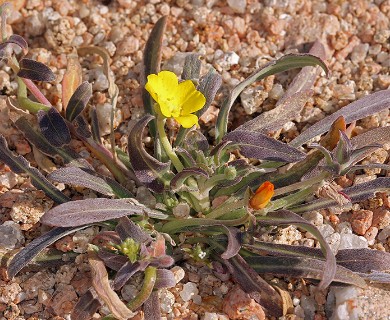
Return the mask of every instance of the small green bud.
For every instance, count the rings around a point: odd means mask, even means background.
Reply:
[[[237,175],[237,171],[235,167],[229,166],[227,166],[224,170],[224,174],[227,180],[231,180],[235,179]]]
[[[131,263],[132,262],[133,263],[137,261],[140,248],[140,244],[136,242],[132,238],[128,238],[121,243],[121,244],[116,246],[116,247],[120,252],[128,257]]]

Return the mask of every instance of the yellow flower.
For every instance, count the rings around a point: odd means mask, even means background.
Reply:
[[[206,99],[202,93],[196,89],[192,81],[188,80],[178,83],[177,77],[173,72],[167,71],[162,71],[157,74],[152,74],[147,77],[147,81],[145,88],[151,95],[153,99],[157,102],[163,115],[168,118],[173,118],[185,128],[189,128],[198,123],[198,116],[191,114],[199,110],[205,105]]]
[[[267,181],[262,184],[259,187],[256,191],[252,198],[250,199],[249,204],[252,209],[259,210],[265,208],[266,206],[270,201],[274,193],[274,186],[271,182]]]

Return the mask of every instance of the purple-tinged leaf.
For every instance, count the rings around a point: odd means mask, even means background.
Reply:
[[[109,196],[117,196],[121,198],[128,198],[133,196],[130,192],[113,179],[106,177],[95,172],[84,168],[74,167],[65,167],[54,171],[50,174],[48,176],[49,179],[54,181],[63,183],[71,185],[80,186],[86,188],[91,189],[100,193]]]
[[[183,186],[186,179],[192,176],[198,177],[199,176],[203,177],[208,178],[208,173],[204,170],[200,168],[196,167],[191,167],[193,168],[186,168],[184,169],[173,177],[170,184],[170,189],[174,192],[178,191]]]
[[[259,132],[254,132],[243,130],[236,130],[229,133],[224,137],[224,141],[231,141],[237,144],[242,154],[247,157],[263,160],[270,160],[290,163],[299,161],[305,158],[305,154],[299,150]]]
[[[266,308],[271,315],[274,316],[279,317],[283,315],[281,298],[274,288],[261,278],[258,274],[240,255],[238,255],[228,260],[222,260],[223,264],[227,267],[233,278],[240,286],[242,290],[249,294],[252,298]]]
[[[145,320],[160,320],[162,319],[161,314],[160,301],[158,293],[158,291],[153,291],[150,295],[148,299],[145,301],[143,305],[144,317]]]
[[[336,272],[336,260],[334,255],[331,249],[326,241],[322,235],[316,227],[312,224],[298,215],[293,212],[286,210],[281,210],[269,213],[265,216],[261,216],[257,217],[257,222],[261,225],[265,226],[294,225],[298,226],[309,232],[316,237],[320,244],[326,260],[324,267],[323,277],[319,285],[319,288],[323,289],[329,286],[333,280]]]
[[[206,102],[204,106],[198,111],[197,112],[198,117],[200,117],[209,107],[213,101],[218,91],[222,84],[222,77],[212,69],[209,72],[200,79],[199,84],[197,88],[205,97],[206,98]]]
[[[26,139],[43,153],[49,156],[53,157],[59,155],[63,159],[66,164],[80,157],[75,151],[66,146],[62,148],[58,148],[51,145],[44,137],[41,133],[34,129],[26,118],[22,116],[15,122],[16,127],[21,131]]]
[[[78,87],[71,97],[67,105],[66,111],[65,115],[67,120],[71,122],[79,115],[80,115],[86,106],[92,95],[92,86],[89,82],[85,81]]]
[[[28,51],[28,45],[26,41],[22,36],[14,34],[15,35],[11,35],[8,40],[0,44],[0,52],[6,48],[9,44],[14,44],[18,46],[22,49],[24,54],[26,54]]]
[[[390,126],[386,126],[388,127],[381,127],[375,128],[360,134],[351,138],[350,140],[353,147],[357,149],[368,145],[376,144],[380,144],[382,145],[389,142],[390,140]]]
[[[101,144],[101,136],[98,119],[96,108],[96,107],[92,105],[90,108],[91,125],[91,129],[93,138],[97,143]]]
[[[192,130],[187,133],[184,140],[184,148],[189,151],[197,151],[208,152],[209,146],[208,140],[207,139],[200,131],[196,130]]]
[[[139,203],[134,199],[116,199],[97,198],[93,199],[78,200],[65,203],[50,210],[42,216],[40,221],[44,224],[54,226],[71,227],[95,223],[108,220],[120,218],[129,215],[146,215],[158,219],[165,219],[167,216],[155,210],[150,209]]]
[[[163,16],[158,20],[153,28],[145,45],[144,51],[143,62],[144,66],[143,75],[142,79],[141,84],[143,88],[142,92],[143,104],[145,109],[145,113],[150,115],[154,115],[154,111],[153,107],[154,103],[153,99],[144,87],[147,81],[147,76],[151,74],[157,74],[160,70],[161,59],[162,53],[162,42],[167,22],[167,16]],[[154,136],[156,135],[156,125],[154,119],[149,125],[151,135]]]
[[[48,196],[57,203],[63,203],[69,201],[69,198],[67,197],[46,179],[43,175],[39,170],[35,168],[30,166],[29,162],[22,156],[15,156],[9,149],[5,138],[0,134],[0,160],[1,160],[10,167],[13,172],[18,174],[25,173],[29,176],[33,185],[38,189],[42,190]]]
[[[234,150],[238,149],[238,146],[234,144],[230,141],[224,140],[219,143],[214,147],[212,148],[210,152],[210,156],[215,156],[213,157],[217,159],[216,163],[221,165],[220,160],[226,151],[227,152],[230,150]]]
[[[300,72],[294,78],[285,93],[277,103],[276,107],[290,99],[294,95],[299,92],[305,92],[311,90],[318,75],[320,70],[321,69],[313,67],[307,66],[302,68]],[[312,46],[309,52],[310,55],[316,56],[325,62],[326,56],[325,48],[321,42],[317,40]]]
[[[181,160],[185,167],[195,167],[197,164],[195,160],[191,154],[185,149],[181,147],[176,147],[175,150],[176,154],[181,158]]]
[[[80,138],[84,139],[88,139],[93,136],[92,135],[91,130],[90,130],[87,122],[83,116],[81,115],[80,115],[76,117],[72,123],[76,131],[76,133]]]
[[[47,82],[54,81],[56,78],[54,74],[49,67],[48,67],[42,63],[39,62],[34,60],[24,58],[19,61],[20,69],[18,73],[17,74],[19,77],[28,79],[34,81],[43,81]]]
[[[92,317],[101,305],[101,304],[98,299],[94,298],[94,297],[90,290],[89,289],[86,293],[81,296],[77,303],[74,307],[71,314],[71,319],[78,320],[88,320],[92,318]]]
[[[175,260],[171,256],[167,255],[161,255],[152,259],[150,265],[153,266],[160,268],[166,268],[170,267],[174,264]]]
[[[109,281],[107,272],[104,263],[94,254],[90,252],[88,260],[91,268],[92,279],[92,283],[94,288],[98,295],[106,304],[115,317],[121,320],[126,320],[131,318],[136,315],[124,304],[119,297],[111,287]]]
[[[329,130],[334,121],[343,115],[347,124],[357,120],[359,120],[370,115],[381,111],[390,107],[390,90],[382,90],[366,96],[354,102],[353,102],[321,120],[313,125],[292,141],[290,143],[291,146],[298,147],[309,141],[311,139]]]
[[[327,67],[321,59],[315,56],[308,54],[289,54],[275,61],[270,62],[255,72],[246,79],[238,84],[230,93],[226,98],[221,108],[217,119],[216,130],[216,136],[217,142],[221,141],[227,131],[227,121],[230,110],[235,100],[244,89],[256,81],[263,79],[268,76],[292,69],[308,66],[320,66],[327,72]]]
[[[157,277],[156,281],[155,286],[156,289],[169,288],[175,287],[176,283],[176,280],[174,275],[172,271],[164,269],[157,269]]]
[[[83,229],[88,226],[84,226],[80,227],[72,228],[61,227],[55,228],[44,234],[36,238],[14,256],[9,265],[7,271],[9,278],[12,278],[20,271],[29,263],[40,253],[47,247],[52,244],[56,241],[76,231]]]
[[[356,273],[360,276],[366,280],[371,282],[375,282],[383,284],[390,284],[390,273],[384,272],[373,271],[373,272],[369,274],[361,273]]]
[[[51,107],[48,112],[43,111],[39,111],[37,115],[38,119],[39,126],[42,134],[46,139],[49,143],[55,147],[61,147],[70,143],[71,137],[69,129],[65,121],[59,112],[53,107]]]
[[[130,161],[135,174],[138,180],[144,184],[147,187],[157,193],[161,193],[164,189],[164,185],[161,179],[167,174],[169,173],[170,163],[164,163],[159,161],[147,153],[142,143],[142,133],[148,122],[154,118],[150,115],[146,115],[137,122],[130,132],[128,138],[128,152]]]
[[[373,180],[359,184],[346,188],[340,191],[344,194],[350,199],[351,203],[355,203],[363,201],[375,197],[376,193],[381,192],[389,192],[390,188],[390,177],[380,177]],[[328,208],[334,206],[338,206],[338,203],[334,200],[321,198],[298,206],[289,209],[297,213]]]
[[[185,58],[183,69],[181,77],[184,80],[189,80],[198,79],[200,74],[201,65],[201,61],[198,57],[201,55],[192,53],[192,54],[187,55]]]
[[[137,261],[134,263],[129,262],[131,261],[127,261],[118,271],[115,277],[114,281],[113,286],[115,290],[120,290],[129,280],[136,272],[140,271],[144,271],[149,264],[149,261]]]
[[[122,241],[126,240],[128,238],[132,238],[134,241],[147,245],[151,242],[152,242],[153,238],[140,227],[127,217],[126,216],[121,218],[120,218],[119,222],[115,229]]]
[[[97,252],[98,256],[104,263],[107,267],[113,270],[118,271],[122,268],[122,266],[128,262],[129,261],[128,257],[111,252],[104,249],[102,249]]]
[[[237,130],[253,131],[257,131],[266,134],[273,131],[276,131],[283,127],[287,122],[295,119],[300,113],[309,98],[312,96],[313,92],[309,90],[305,91],[301,91],[293,94],[287,98],[281,103],[278,103],[276,107],[270,111],[264,112],[259,115],[253,119],[244,123],[244,124],[232,131],[234,132]]]
[[[226,250],[220,256],[224,259],[228,259],[232,258],[237,255],[239,251],[241,248],[241,233],[239,229],[231,227],[227,227],[223,225],[222,225],[218,227],[220,227],[222,231],[226,234],[228,242]]]
[[[326,262],[321,260],[304,257],[282,256],[275,257],[265,256],[245,257],[246,262],[258,273],[267,273],[282,276],[309,278],[319,280],[324,278],[324,272],[327,273]],[[350,270],[341,266],[336,266],[336,272],[332,280],[332,281],[341,283],[353,285],[364,288],[366,287],[365,281],[360,277]]]

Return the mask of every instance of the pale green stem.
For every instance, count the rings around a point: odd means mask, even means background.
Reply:
[[[168,139],[166,134],[164,125],[165,123],[165,119],[162,115],[158,114],[157,117],[157,128],[160,140],[163,147],[166,153],[172,162],[172,163],[178,172],[182,171],[184,167],[183,166],[183,165],[176,154],[173,150],[171,145]]]
[[[289,185],[281,188],[276,189],[274,193],[274,197],[277,196],[297,190],[309,187],[321,182],[329,176],[329,172],[322,172],[322,173],[312,178]]]
[[[247,205],[247,203],[245,199],[243,199],[236,202],[230,203],[226,203],[221,205],[214,210],[212,211],[208,214],[206,216],[207,219],[216,219],[225,214],[232,211],[243,207]]]

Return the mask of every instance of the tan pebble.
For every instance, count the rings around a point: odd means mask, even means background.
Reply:
[[[236,285],[232,289],[226,296],[223,301],[222,310],[228,315],[230,319],[249,319],[250,316],[256,316],[260,320],[265,320],[265,314],[261,306],[252,299],[251,299],[249,295],[243,291],[240,287]]]
[[[373,210],[373,215],[372,226],[379,228],[377,229],[382,229],[390,225],[390,210],[384,207],[380,207]]]
[[[74,249],[74,244],[71,236],[67,236],[59,240],[55,243],[55,248],[63,252],[68,252]]]
[[[117,56],[122,55],[127,55],[135,52],[139,49],[140,45],[139,39],[133,36],[131,36],[125,38],[119,42],[118,41],[116,54]]]
[[[0,0],[0,5],[1,5],[6,2],[8,2],[12,4],[13,8],[13,10],[18,11],[19,11],[26,6],[26,0],[12,0],[14,1],[6,0]]]
[[[351,219],[351,225],[354,232],[359,235],[364,235],[370,227],[372,224],[373,216],[373,212],[369,210],[361,210],[353,212]]]
[[[379,85],[381,89],[386,89],[390,87],[390,75],[385,74],[381,74],[379,75],[378,76],[378,85]]]
[[[57,292],[53,298],[50,305],[53,310],[55,314],[60,315],[71,312],[78,298],[78,297],[72,286],[66,285],[59,288],[58,287]]]
[[[360,44],[361,40],[356,36],[353,36],[349,41],[348,45],[343,48],[342,50],[338,51],[335,55],[337,59],[341,59],[342,60],[346,58],[352,51],[356,45]]]
[[[364,236],[367,240],[369,245],[373,245],[375,241],[375,239],[378,233],[378,228],[374,227],[370,227],[364,235]]]

